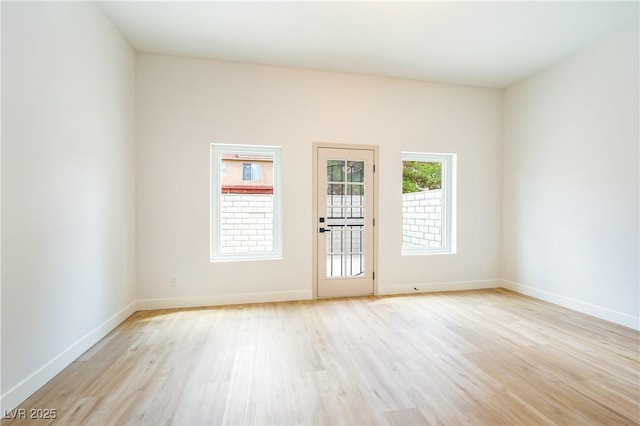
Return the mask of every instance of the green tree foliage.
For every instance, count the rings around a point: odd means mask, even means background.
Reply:
[[[441,163],[437,162],[403,161],[403,182],[402,187],[403,193],[407,193],[418,192],[426,190],[430,190],[441,189],[441,177],[442,167]]]

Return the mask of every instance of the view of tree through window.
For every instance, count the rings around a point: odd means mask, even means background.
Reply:
[[[427,190],[432,190],[441,189],[442,185],[442,162],[403,161],[403,182],[402,189],[403,193],[412,193]]]
[[[448,253],[453,252],[455,243],[453,239],[455,225],[452,219],[452,209],[455,195],[453,178],[455,171],[455,154],[417,153],[406,153],[402,152],[402,254]]]

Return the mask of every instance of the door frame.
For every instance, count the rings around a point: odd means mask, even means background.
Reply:
[[[374,163],[373,183],[374,187],[373,192],[373,217],[374,223],[372,235],[373,234],[373,294],[378,295],[378,277],[376,273],[378,270],[378,223],[379,225],[378,214],[379,184],[378,175],[379,145],[343,144],[319,142],[313,142],[312,147],[312,225],[312,239],[313,243],[312,250],[312,290],[314,299],[318,299],[318,230],[319,226],[318,205],[318,150],[324,148],[333,149],[358,150],[366,150],[373,151]]]

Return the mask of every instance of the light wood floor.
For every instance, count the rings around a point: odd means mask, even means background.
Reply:
[[[2,425],[37,424],[378,424],[524,424],[640,424],[639,332],[500,289],[389,297],[370,297],[192,309],[137,312],[20,406],[24,408],[56,408],[58,416],[55,421],[2,421]]]

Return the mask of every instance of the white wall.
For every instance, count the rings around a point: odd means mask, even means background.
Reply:
[[[371,77],[140,54],[137,59],[137,86],[138,296],[142,308],[227,302],[311,297],[312,292],[311,175],[313,141],[380,145],[379,264],[380,293],[411,291],[416,284],[422,289],[435,288],[437,282],[448,288],[492,285],[500,273],[500,175],[501,95],[500,91]],[[278,261],[209,263],[209,147],[211,143],[274,145],[283,146],[284,258]],[[401,172],[401,151],[458,152],[458,252],[454,255],[422,256],[401,256],[402,221]],[[169,285],[171,275],[176,277],[176,288]]]
[[[3,410],[13,408],[132,312],[135,306],[135,172],[134,124],[135,64],[134,53],[96,5],[89,3],[2,3],[2,295],[2,344],[1,389]]]
[[[594,315],[632,327],[639,327],[639,184],[638,27],[621,32],[594,47],[508,89],[504,97],[505,124],[503,152],[503,241],[504,277],[511,288]]]

